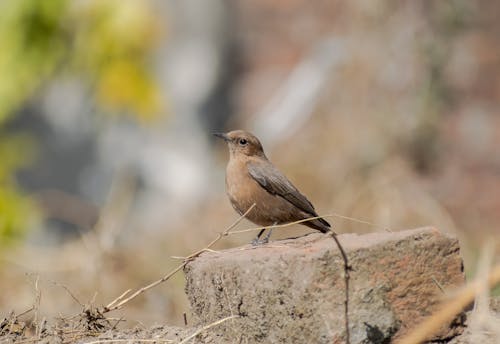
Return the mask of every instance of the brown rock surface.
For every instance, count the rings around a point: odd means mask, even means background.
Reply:
[[[248,343],[343,343],[344,333],[344,276],[342,259],[332,237],[315,233],[300,238],[277,241],[258,247],[247,246],[213,253],[205,253],[189,264],[185,270],[187,282],[186,289],[196,323],[208,324],[231,315],[241,316],[225,322],[213,329],[222,341]],[[350,287],[349,311],[351,343],[389,343],[391,339],[398,338],[422,319],[433,312],[444,295],[440,288],[451,289],[465,282],[457,238],[448,237],[431,227],[397,232],[372,233],[364,235],[345,234],[338,236],[347,253],[352,267]],[[462,331],[462,325],[457,321],[443,329],[435,339],[451,338]]]

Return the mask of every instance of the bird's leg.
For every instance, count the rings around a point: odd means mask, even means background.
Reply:
[[[259,233],[256,238],[257,240],[260,239],[260,238],[266,229],[267,228],[263,228]]]
[[[263,240],[261,241],[264,243],[268,243],[273,230],[273,228],[270,228],[267,234]],[[277,223],[276,222],[272,225],[275,226]]]
[[[257,246],[264,243],[264,242],[259,240],[262,235],[266,229],[267,228],[262,228],[264,229],[261,229],[256,238],[254,238],[251,242],[252,246]]]
[[[259,240],[262,235],[266,229],[262,229],[254,240],[252,240],[252,245],[255,246],[262,244],[267,244],[272,233],[273,229],[274,228],[270,228],[269,231],[265,237],[261,240]],[[275,223],[272,225],[274,226],[277,224]]]

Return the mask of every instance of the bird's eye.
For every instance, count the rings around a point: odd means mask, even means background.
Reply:
[[[242,138],[243,139],[239,139],[239,144],[242,146],[246,145],[248,142],[247,140]]]

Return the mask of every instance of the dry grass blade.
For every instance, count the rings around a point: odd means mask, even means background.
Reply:
[[[187,261],[177,267],[157,281],[153,282],[146,286],[139,289],[132,294],[130,296],[111,306],[110,307],[106,306],[103,312],[107,312],[121,308],[125,304],[148,290],[166,281],[172,277],[176,273],[184,267],[187,263]]]
[[[179,344],[184,344],[188,342],[204,331],[205,331],[226,321],[232,319],[240,317],[237,315],[232,315],[207,325],[199,329],[189,336],[182,340]]]
[[[110,308],[113,306],[117,303],[124,299],[126,295],[128,295],[131,291],[133,289],[128,289],[105,307]]]
[[[62,284],[55,281],[51,282],[56,286],[63,288],[73,300],[77,303],[83,308],[85,307],[83,303],[79,301],[79,299],[72,293],[68,287]]]
[[[178,266],[166,275],[160,279],[146,286],[139,289],[126,298],[124,299],[122,298],[130,292],[128,290],[121,295],[106,306],[102,311],[102,313],[106,313],[121,308],[122,306],[146,291],[168,280],[176,273],[186,266],[187,263],[191,260],[212,247],[216,243],[230,232],[235,226],[241,222],[250,211],[252,211],[255,206],[255,202],[249,209],[227,228],[221,233],[205,247],[186,257],[183,263]]]
[[[249,232],[258,231],[265,229],[277,229],[289,227],[289,226],[306,222],[316,219],[332,217],[336,217],[348,220],[359,223],[368,225],[377,229],[391,232],[392,230],[388,228],[380,226],[374,223],[342,215],[335,213],[331,213],[333,214],[329,214],[312,217],[284,224],[275,225],[271,226],[259,227],[255,227],[234,231],[233,231],[224,235],[229,235]]]
[[[422,323],[399,342],[399,344],[418,344],[423,342],[437,331],[443,325],[450,321],[469,304],[473,301],[476,295],[484,288],[484,284],[482,280],[476,280],[468,285],[452,300],[446,303],[435,313],[422,322]],[[496,265],[491,271],[488,278],[487,285],[491,288],[500,283],[500,265]]]
[[[368,221],[359,219],[352,217],[347,216],[335,213],[330,214],[325,216],[331,217],[335,217],[363,224],[370,226],[376,229],[379,229],[384,230],[389,232],[393,232],[392,231],[390,228],[384,227]]]
[[[89,344],[120,343],[124,342],[129,343],[159,343],[157,342],[166,343],[174,343],[174,341],[173,340],[165,339],[153,339],[149,338],[145,339],[131,338],[127,338],[129,339],[110,339],[96,340],[88,342],[84,342],[84,344]]]

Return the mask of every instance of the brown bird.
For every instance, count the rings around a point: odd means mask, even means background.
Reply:
[[[233,207],[241,216],[255,203],[255,207],[246,215],[247,219],[260,226],[267,226],[288,223],[318,216],[312,204],[268,159],[259,140],[253,134],[240,130],[236,130],[226,133],[214,133],[214,135],[225,140],[229,147],[230,157],[226,170],[226,192]],[[330,224],[321,218],[300,223],[324,233],[331,231]],[[258,241],[266,229],[263,229],[251,243],[255,245],[268,242],[271,230],[262,241]]]

